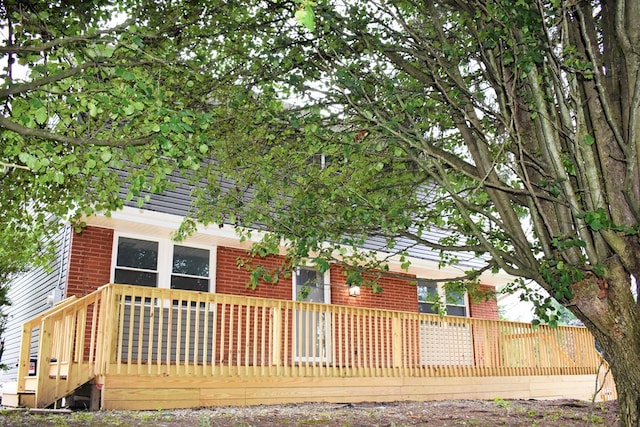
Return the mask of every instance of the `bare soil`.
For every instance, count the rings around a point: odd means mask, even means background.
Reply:
[[[52,426],[58,427],[89,426],[105,427],[109,426],[208,427],[281,427],[394,427],[417,426],[576,426],[601,426],[612,427],[619,426],[617,402],[594,403],[572,400],[495,400],[460,400],[417,402],[371,403],[349,404],[311,403],[285,405],[237,407],[223,407],[182,410],[134,411],[101,411],[97,412],[73,411],[52,411],[0,410],[0,425],[8,427],[27,426],[31,427]]]

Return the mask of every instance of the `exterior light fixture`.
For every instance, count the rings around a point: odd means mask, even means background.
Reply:
[[[349,288],[349,296],[354,297],[360,296],[360,287],[358,286],[353,286]]]

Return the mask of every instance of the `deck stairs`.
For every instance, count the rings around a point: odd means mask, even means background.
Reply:
[[[52,308],[26,322],[23,327],[17,383],[3,392],[2,399],[3,406],[23,406],[34,408],[60,407],[63,399],[73,394],[75,390],[92,380],[95,375],[95,352],[97,344],[97,322],[100,299],[100,293],[94,293],[82,298],[71,297],[62,301]]]

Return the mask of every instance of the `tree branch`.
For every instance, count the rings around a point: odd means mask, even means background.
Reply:
[[[0,126],[6,129],[14,132],[26,137],[34,137],[39,139],[55,141],[75,146],[83,146],[88,145],[116,147],[139,146],[149,144],[152,140],[154,133],[138,138],[118,140],[107,140],[91,138],[74,138],[38,129],[29,128],[18,124],[10,120],[3,116],[0,116]]]
[[[0,46],[0,53],[6,54],[9,53],[35,53],[48,51],[57,47],[71,45],[80,42],[85,42],[92,40],[99,39],[102,35],[112,33],[117,34],[123,32],[129,25],[133,23],[133,19],[129,19],[114,27],[98,31],[93,34],[69,37],[58,38],[42,44],[30,46],[25,46],[10,44],[4,46]],[[111,42],[110,40],[104,40],[105,44]]]
[[[31,169],[26,166],[13,163],[8,163],[1,161],[0,162],[0,166],[6,169],[17,169],[29,170]]]
[[[39,87],[74,76],[81,73],[88,68],[99,65],[98,63],[92,62],[87,62],[78,66],[67,69],[55,74],[50,75],[39,79],[24,83],[14,85],[6,89],[0,90],[0,99],[5,99],[13,95],[22,93],[37,89]]]

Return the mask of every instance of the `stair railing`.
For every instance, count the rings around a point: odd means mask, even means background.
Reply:
[[[73,297],[66,299],[52,308],[24,323],[23,327],[18,374],[18,393],[35,392],[35,407],[43,408],[70,394],[77,388],[98,374],[96,362],[102,357],[101,350],[100,328],[101,308],[106,302],[105,298],[108,293],[105,286],[92,293],[81,298]]]

